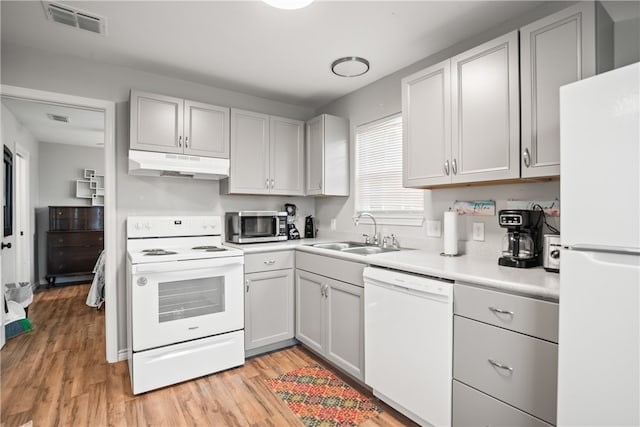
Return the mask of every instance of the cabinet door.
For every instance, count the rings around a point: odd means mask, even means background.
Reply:
[[[402,80],[403,147],[403,187],[418,187],[429,185],[447,184],[451,182],[450,167],[451,158],[450,59],[447,60],[412,75]]]
[[[457,183],[520,178],[519,109],[518,35],[515,31],[506,35],[476,47],[451,59],[452,105],[452,182]]]
[[[324,279],[328,286],[325,292],[326,328],[326,342],[325,355],[331,361],[360,380],[364,381],[364,325],[363,302],[364,288],[331,279]]]
[[[300,270],[296,270],[296,338],[313,350],[321,354],[323,353],[324,312],[323,308],[324,302],[324,286],[326,278],[318,275]]]
[[[522,177],[554,176],[560,174],[560,136],[559,87],[594,74],[595,70],[595,50],[593,33],[595,24],[593,5],[579,4],[528,25],[520,29],[521,41],[522,128]]]
[[[229,108],[217,106],[186,100],[184,105],[185,111],[185,132],[184,151],[186,154],[222,158],[229,158]]]
[[[270,189],[272,194],[289,195],[304,195],[304,123],[300,121],[284,118],[270,116]]]
[[[130,149],[137,150],[173,153],[183,153],[183,99],[131,90],[130,102]]]
[[[245,351],[293,338],[294,334],[294,303],[293,298],[294,290],[293,273],[291,269],[245,274]]]
[[[324,139],[324,116],[321,115],[307,122],[306,127],[306,194],[311,195],[315,195],[322,194],[323,183],[324,157],[323,143]]]
[[[231,193],[269,194],[269,116],[254,112],[231,109],[231,143],[229,189]]]

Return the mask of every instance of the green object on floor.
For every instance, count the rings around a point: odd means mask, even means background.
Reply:
[[[27,332],[28,332],[34,329],[29,319],[25,318],[26,319],[20,319],[9,323],[5,325],[5,338],[9,339]]]

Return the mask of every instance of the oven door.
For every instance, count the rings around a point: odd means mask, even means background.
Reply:
[[[214,335],[244,329],[243,278],[243,257],[224,257],[222,258],[142,264],[132,266],[131,287],[131,311],[132,345],[133,351],[137,351]]]

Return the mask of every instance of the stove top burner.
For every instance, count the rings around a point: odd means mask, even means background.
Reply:
[[[210,245],[206,245],[204,246],[198,246],[191,248],[194,250],[203,250],[207,252],[212,252],[225,251],[228,249]]]
[[[163,250],[165,249],[147,249],[141,251],[147,256],[152,256],[171,255],[175,254],[178,252]]]

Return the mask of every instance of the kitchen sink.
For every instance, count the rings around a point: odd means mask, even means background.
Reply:
[[[363,246],[361,247],[355,247],[351,248],[341,249],[342,252],[362,255],[379,254],[379,253],[392,252],[401,250],[397,248],[385,248],[374,246]]]
[[[401,249],[397,248],[385,248],[369,245],[365,245],[364,243],[348,241],[350,242],[337,242],[321,243],[310,245],[313,247],[324,249],[334,250],[349,253],[363,255],[367,255],[398,251]]]
[[[321,243],[310,245],[317,248],[325,249],[338,250],[342,250],[352,248],[358,248],[366,246],[364,243],[352,242],[333,242],[329,243]]]

